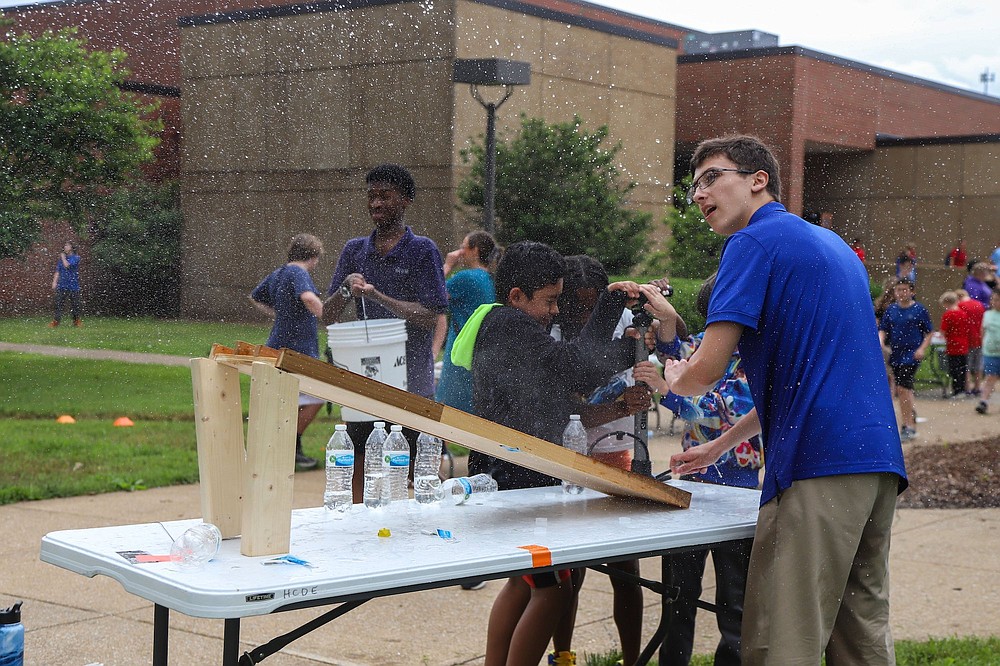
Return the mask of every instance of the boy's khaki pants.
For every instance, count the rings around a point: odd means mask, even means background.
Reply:
[[[851,664],[870,666],[896,664],[889,622],[889,587],[888,562],[891,526],[896,504],[898,477],[894,474],[860,474],[823,477],[798,481],[761,508],[750,563],[742,629],[742,656],[744,665],[817,666],[825,650],[828,666]]]

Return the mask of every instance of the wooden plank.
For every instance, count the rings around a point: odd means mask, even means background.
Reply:
[[[248,556],[283,554],[289,551],[293,489],[295,441],[298,406],[299,381],[294,375],[279,371],[269,363],[252,362],[250,369],[251,381],[249,419],[247,437],[247,454],[245,500],[243,504],[241,554]]]
[[[192,379],[200,484],[201,507],[203,520],[216,525],[224,538],[237,537],[241,532],[241,519],[245,457],[239,370],[204,358],[191,360]]]
[[[651,478],[619,469],[510,428],[358,375],[288,349],[282,349],[276,368],[293,374],[299,378],[302,392],[446,439],[483,453],[608,494],[642,498],[683,508],[690,505],[690,493],[659,482]]]

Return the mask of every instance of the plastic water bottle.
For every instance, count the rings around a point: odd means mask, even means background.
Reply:
[[[578,453],[582,455],[586,455],[588,442],[587,434],[578,414],[572,414],[562,436],[562,446],[566,449]],[[562,485],[564,492],[571,494],[580,494],[583,490],[582,486],[563,480]]]
[[[373,430],[366,441],[365,448],[363,497],[365,506],[369,508],[377,508],[382,506],[383,488],[383,444],[387,436],[385,429],[385,423],[381,421],[375,421]]]
[[[337,424],[333,435],[328,442],[326,450],[326,486],[324,494],[324,506],[329,510],[335,510],[340,513],[344,513],[350,510],[353,501],[352,480],[354,469],[354,445],[346,430],[346,424]]]
[[[210,523],[204,523],[188,529],[173,542],[170,554],[171,561],[176,562],[181,569],[195,569],[204,565],[218,554],[221,543],[221,532],[216,526]]]
[[[482,473],[469,477],[460,477],[448,479],[440,486],[437,493],[440,499],[448,498],[451,504],[456,505],[465,503],[474,495],[478,498],[485,499],[491,494],[498,490],[498,484],[490,475]]]
[[[408,487],[408,482],[410,458],[410,446],[402,432],[402,427],[398,425],[392,425],[388,436],[383,445],[383,472],[385,476],[383,495],[383,499],[386,504],[393,502],[405,501],[409,498]],[[386,498],[386,488],[389,492]]]
[[[443,444],[441,438],[421,432],[416,441],[417,456],[414,466],[414,496],[418,503],[427,504],[438,501],[437,490],[441,483],[438,475],[441,463]]]
[[[21,616],[20,609],[23,602],[19,601],[10,607],[0,610],[0,666],[24,666],[24,629],[21,623]]]

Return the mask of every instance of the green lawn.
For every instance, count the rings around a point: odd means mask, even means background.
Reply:
[[[238,339],[257,344],[266,342],[270,329],[269,324],[251,324],[216,322],[195,322],[149,318],[122,319],[98,317],[84,319],[82,327],[76,328],[65,323],[55,329],[48,328],[49,318],[0,318],[0,341],[25,344],[35,344],[154,353],[194,357],[207,355],[212,343],[231,344]]]
[[[21,419],[54,419],[64,413],[76,418],[111,419],[125,415],[133,419],[154,420],[192,420],[193,412],[191,373],[188,368],[57,357],[0,351],[0,374],[3,390],[0,394],[0,416]]]

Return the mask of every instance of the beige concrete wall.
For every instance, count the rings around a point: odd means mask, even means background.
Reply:
[[[371,231],[364,200],[363,174],[382,161],[396,161],[412,169],[419,191],[407,219],[416,232],[432,236],[446,253],[476,221],[457,207],[456,186],[468,171],[458,154],[471,138],[485,133],[486,113],[464,87],[452,84],[453,58],[498,57],[528,61],[532,66],[532,84],[516,92],[499,112],[499,131],[517,131],[520,112],[558,122],[578,114],[591,126],[610,125],[610,145],[621,141],[620,161],[626,178],[638,182],[632,204],[662,218],[672,179],[676,69],[676,50],[587,28],[458,0],[430,3],[402,3],[345,11],[332,11],[181,28],[184,138],[183,162],[184,268],[182,311],[188,317],[254,318],[246,294],[258,280],[283,261],[285,244],[295,232],[308,231],[323,238],[327,251],[314,280],[325,289],[344,241]]]
[[[947,268],[943,265],[945,256],[960,238],[966,241],[969,257],[984,259],[1000,244],[1000,142],[914,146],[908,145],[878,148],[871,153],[837,154],[811,158],[807,168],[807,207],[816,211],[829,210],[834,213],[834,229],[848,241],[860,236],[867,253],[870,274],[879,279],[892,273],[895,259],[906,242],[914,242],[918,250],[918,296],[931,312],[936,326],[942,312],[936,301],[943,291],[960,287],[966,271]]]
[[[183,159],[184,267],[182,310],[186,316],[246,319],[256,315],[245,296],[258,280],[283,262],[287,241],[297,232],[311,232],[323,239],[327,252],[314,277],[318,288],[326,289],[344,241],[371,231],[364,194],[363,175],[375,164],[390,161],[408,166],[418,183],[418,193],[407,219],[416,232],[440,239],[453,238],[451,121],[455,88],[451,82],[453,1],[429,3],[402,3],[349,11],[331,11],[221,24],[183,27],[181,37],[185,138]]]
[[[577,113],[591,129],[607,123],[610,130],[608,146],[621,141],[620,161],[625,177],[638,183],[632,198],[635,207],[653,213],[655,221],[662,218],[673,178],[673,166],[676,76],[676,49],[462,0],[456,4],[456,58],[498,57],[530,62],[532,70],[531,86],[517,90],[498,112],[497,124],[498,136],[519,130],[521,113],[555,122],[569,120]],[[458,153],[485,132],[486,112],[460,85],[455,97],[454,128],[454,181],[456,185],[468,172]]]

